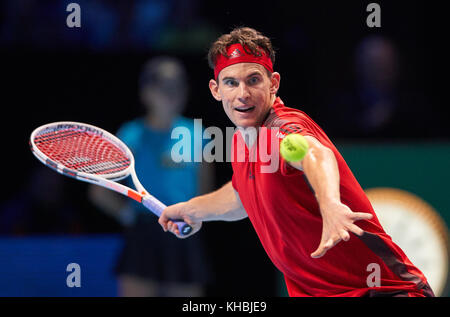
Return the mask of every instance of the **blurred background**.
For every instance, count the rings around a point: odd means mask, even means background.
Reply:
[[[257,3],[187,0],[76,0],[81,9],[81,27],[69,28],[66,24],[68,1],[34,0],[3,0],[0,5],[0,71],[3,78],[1,88],[3,150],[1,158],[4,184],[0,204],[0,296],[116,296],[120,293],[114,268],[124,241],[125,228],[121,223],[98,208],[89,197],[87,184],[63,177],[46,168],[33,157],[28,146],[28,138],[34,128],[52,121],[78,121],[97,125],[114,133],[126,122],[146,114],[139,91],[143,65],[154,56],[172,56],[185,66],[188,91],[183,116],[187,118],[202,118],[203,127],[216,126],[224,129],[231,125],[222,108],[210,95],[207,83],[214,73],[208,67],[206,57],[209,46],[218,36],[237,26],[250,26],[270,37],[277,51],[275,68],[282,76],[279,94],[286,105],[303,110],[319,124],[338,147],[364,189],[385,187],[401,189],[425,201],[439,217],[438,239],[436,248],[444,250],[439,264],[432,263],[427,270],[443,270],[442,279],[448,279],[448,246],[445,241],[450,219],[450,197],[447,193],[450,174],[450,130],[443,111],[447,79],[442,76],[447,57],[443,51],[445,26],[440,5],[422,1],[377,1],[381,8],[381,28],[369,28],[366,23],[368,1],[321,1],[317,2],[261,1]],[[205,262],[209,266],[204,294],[210,296],[246,295],[263,296],[286,296],[280,275],[266,256],[248,220],[231,223],[206,223],[201,232],[206,248]],[[230,164],[215,162],[213,166],[213,187],[218,188],[229,180],[232,172]],[[81,266],[82,288],[66,287],[66,266],[73,262]],[[412,228],[412,232],[422,232],[420,228]],[[448,290],[442,290],[442,295],[448,296]]]

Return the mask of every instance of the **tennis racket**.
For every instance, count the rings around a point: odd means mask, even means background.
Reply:
[[[131,151],[119,138],[100,128],[87,124],[75,122],[56,122],[37,127],[30,136],[30,146],[33,153],[41,162],[61,174],[86,182],[99,185],[122,194],[142,204],[159,217],[166,206],[146,191],[138,179],[135,170],[134,158]],[[182,235],[187,235],[192,231],[192,227],[182,221],[173,220]],[[131,175],[135,190],[117,182]]]

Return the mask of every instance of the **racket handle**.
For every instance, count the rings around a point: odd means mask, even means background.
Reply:
[[[163,211],[167,206],[157,199],[151,195],[148,194],[142,198],[142,204],[156,215],[160,217]],[[179,230],[181,235],[187,235],[192,231],[192,227],[183,221],[172,220],[177,226]]]

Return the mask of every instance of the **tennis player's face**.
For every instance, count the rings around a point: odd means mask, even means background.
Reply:
[[[239,63],[224,68],[219,74],[217,81],[211,80],[209,84],[211,92],[215,99],[222,102],[225,111],[227,115],[234,124],[239,127],[259,127],[262,123],[267,113],[270,109],[275,99],[275,95],[279,87],[280,79],[280,75],[275,72],[269,77],[266,70],[262,65],[254,63]]]

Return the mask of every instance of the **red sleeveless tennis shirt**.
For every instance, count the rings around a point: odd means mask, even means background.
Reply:
[[[366,195],[337,149],[318,125],[302,111],[284,106],[280,98],[277,98],[262,125],[257,141],[249,150],[244,143],[242,134],[238,129],[232,138],[232,164],[233,172],[232,183],[265,250],[273,263],[284,274],[289,296],[361,296],[379,293],[404,291],[411,296],[423,296],[424,292],[423,288],[428,286],[426,279],[420,270],[414,266],[402,251],[383,230]],[[314,195],[312,188],[303,172],[293,168],[273,151],[279,151],[279,143],[288,133],[297,133],[313,136],[324,145],[332,150],[336,158],[340,174],[340,189],[341,201],[353,211],[371,213],[375,216],[371,219],[354,222],[366,232],[362,237],[352,234],[348,242],[341,241],[321,258],[313,259],[310,255],[319,246],[322,230],[322,222],[319,206]],[[272,161],[268,161],[266,154],[272,156]],[[245,158],[239,157],[244,150]],[[379,267],[379,281],[376,276]]]

